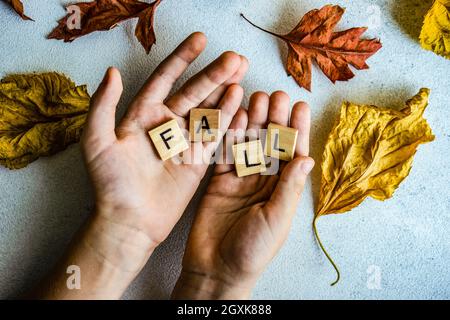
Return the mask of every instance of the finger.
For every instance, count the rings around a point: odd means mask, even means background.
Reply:
[[[268,222],[276,227],[281,226],[288,228],[292,219],[296,212],[297,205],[301,197],[307,177],[314,166],[314,159],[307,157],[298,157],[287,164],[281,175],[281,176],[269,201],[267,202],[265,211],[267,216]],[[283,220],[284,221],[289,223],[282,224]]]
[[[221,142],[224,135],[228,130],[233,118],[238,110],[242,100],[244,92],[242,88],[239,85],[235,84],[229,87],[225,93],[223,97],[219,103],[218,107],[221,111],[218,137],[216,141],[211,142],[207,142],[203,143],[204,149],[208,151],[204,153],[207,158],[208,163],[213,154],[215,153],[218,146]]]
[[[112,143],[116,140],[115,129],[115,116],[116,108],[121,96],[123,88],[121,77],[119,70],[115,68],[109,68],[106,72],[104,78],[92,98],[86,124],[83,135],[84,142],[91,145],[95,144],[97,148],[101,148]]]
[[[235,139],[230,139],[236,144],[245,142],[246,128],[247,130],[248,122],[248,111],[242,108],[239,108],[229,127],[229,131],[232,131],[231,137],[232,135]]]
[[[192,62],[202,53],[206,46],[207,40],[206,36],[200,32],[195,32],[183,41],[154,71],[138,94],[137,99],[146,101],[163,102],[170,92],[174,84],[181,76]]]
[[[239,56],[241,57],[241,64],[238,70],[230,79],[226,81],[220,86],[207,98],[199,105],[199,108],[215,108],[225,92],[230,85],[235,84],[239,84],[243,79],[248,70],[249,64],[247,58],[243,56]]]
[[[190,109],[198,106],[211,94],[220,86],[233,76],[238,70],[241,63],[241,59],[240,56],[232,52],[225,52],[212,63],[192,78],[176,93],[166,101],[166,104],[172,112],[181,117],[185,117],[188,113]]]
[[[218,146],[221,142],[224,135],[227,131],[233,119],[241,104],[243,98],[244,92],[243,88],[239,85],[235,84],[229,87],[225,93],[219,104],[217,108],[221,110],[218,139],[213,142],[204,142],[204,149],[209,151],[204,154],[207,158],[208,163],[210,163],[211,156],[215,153]]]
[[[248,115],[249,119],[248,128],[248,135],[250,139],[257,139],[259,136],[259,131],[266,126],[268,119],[269,104],[270,98],[266,93],[262,92],[256,92],[250,97]]]
[[[223,97],[219,103],[218,107],[221,111],[220,122],[220,128],[221,132],[220,141],[223,136],[228,130],[232,121],[240,107],[243,98],[244,92],[243,88],[239,85],[235,84],[229,87],[225,93]]]
[[[297,143],[295,151],[296,156],[309,156],[309,147],[311,115],[310,109],[307,103],[303,102],[297,102],[293,107],[291,117],[290,126],[298,130],[298,136]]]
[[[220,174],[232,171],[234,170],[234,163],[233,159],[232,146],[239,143],[245,142],[245,133],[248,123],[248,115],[246,110],[242,108],[239,108],[230,124],[229,129],[223,140],[222,153],[218,157],[218,162],[215,169],[216,174]]]
[[[287,126],[289,121],[290,98],[284,91],[278,91],[273,93],[270,97],[269,116],[269,120],[271,123],[275,123],[280,125]]]

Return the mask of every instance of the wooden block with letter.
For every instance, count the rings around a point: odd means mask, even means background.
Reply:
[[[297,141],[298,134],[298,130],[293,128],[287,127],[272,123],[270,123],[267,129],[266,141],[265,143],[264,154],[267,156],[279,159],[285,161],[289,161],[293,159],[295,154],[295,149]]]
[[[203,141],[207,142],[220,140],[219,139],[220,119],[221,111],[217,109],[201,109],[195,108],[190,110],[190,124],[189,128],[190,134],[190,140],[195,142],[199,141]]]
[[[160,156],[163,161],[167,160],[188,149],[189,147],[183,134],[176,120],[175,119],[169,121],[162,125],[150,131],[149,132],[150,137],[154,144]]]
[[[262,173],[266,171],[266,166],[262,146],[260,140],[255,140],[253,141],[247,142],[239,144],[233,146],[233,152],[236,170],[238,177],[242,177],[254,174]]]

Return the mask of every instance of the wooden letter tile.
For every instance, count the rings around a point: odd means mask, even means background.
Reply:
[[[295,149],[297,141],[298,134],[298,130],[291,128],[272,123],[267,127],[267,132],[264,153],[267,156],[279,159],[285,161],[289,161],[293,159],[295,154]]]
[[[221,111],[217,109],[191,109],[190,114],[190,124],[189,128],[190,134],[190,140],[195,142],[200,141],[216,141],[219,139],[220,119],[220,115]]]
[[[163,161],[167,160],[188,149],[189,147],[183,134],[176,120],[174,119],[150,131],[149,132],[150,137],[154,144],[160,156]]]
[[[233,146],[233,152],[235,163],[236,170],[238,177],[242,177],[254,174],[266,172],[266,168],[264,156],[260,139],[248,142],[239,144]]]

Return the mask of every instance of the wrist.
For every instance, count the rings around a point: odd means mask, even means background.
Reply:
[[[183,269],[172,294],[172,299],[183,300],[245,300],[250,298],[256,280],[238,281],[229,281],[222,277],[210,274],[191,271]]]
[[[129,285],[134,279],[145,264],[153,251],[152,246],[143,244],[149,243],[141,240],[142,235],[132,234],[125,228],[93,215],[72,241],[71,246],[53,273],[34,291],[33,296],[40,299],[119,299]]]
[[[107,264],[114,268],[119,272],[126,274],[133,274],[137,275],[144,266],[155,249],[157,244],[150,239],[143,231],[121,222],[117,222],[105,215],[95,213],[90,219],[87,224],[82,238],[83,244],[86,248],[94,253]]]

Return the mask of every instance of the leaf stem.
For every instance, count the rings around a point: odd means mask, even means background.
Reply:
[[[339,269],[324,247],[322,243],[317,230],[316,223],[318,216],[314,217],[313,226],[314,233],[321,249],[329,261],[331,263],[337,274],[337,278],[336,279],[331,285],[332,286],[336,285],[339,282],[340,278],[340,273]]]
[[[242,12],[240,15],[243,18],[250,24],[256,28],[271,35],[281,39],[285,41],[289,41],[286,38],[281,35],[275,33],[265,29],[257,25],[251,21],[247,18],[245,16]]]

